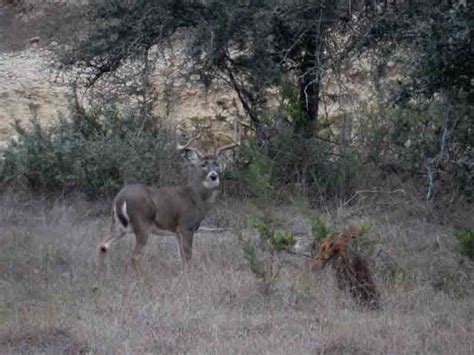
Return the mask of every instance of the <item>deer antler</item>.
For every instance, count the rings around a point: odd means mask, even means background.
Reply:
[[[191,144],[201,136],[199,135],[194,137],[193,137],[187,141],[184,145],[182,145],[179,143],[177,143],[177,150],[180,151],[186,151],[184,150],[194,151],[198,156],[200,158],[204,157],[205,155],[202,151],[195,147],[192,147]]]
[[[178,151],[186,151],[184,150],[194,151],[200,159],[201,158],[205,156],[205,155],[202,151],[197,148],[191,146],[191,144],[199,138],[200,138],[201,134],[199,133],[198,135],[191,138],[184,144],[179,144],[181,143],[177,142],[177,147],[176,147]],[[176,135],[177,137],[177,134],[178,126],[184,122],[182,121],[176,124],[175,129]]]
[[[241,143],[241,139],[239,122],[237,118],[234,118],[234,138],[230,137],[227,135],[232,141],[232,143],[222,146],[216,149],[215,154],[217,158],[223,151],[228,150],[240,145]]]

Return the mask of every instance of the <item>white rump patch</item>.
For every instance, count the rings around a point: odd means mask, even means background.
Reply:
[[[128,222],[127,228],[123,225],[118,217],[115,204],[113,208],[114,214],[115,223],[116,227],[118,226],[119,228],[127,233],[133,233],[133,228],[130,222],[130,220],[129,216],[127,212],[127,204],[125,200],[122,206],[121,211],[121,212],[123,216]]]
[[[122,207],[122,213],[126,220],[130,223],[130,219],[127,213],[127,204],[125,200]]]

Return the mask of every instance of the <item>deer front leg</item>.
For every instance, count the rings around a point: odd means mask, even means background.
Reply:
[[[194,231],[182,228],[178,228],[177,234],[180,250],[181,257],[184,265],[188,264],[192,258],[192,254],[193,238]]]

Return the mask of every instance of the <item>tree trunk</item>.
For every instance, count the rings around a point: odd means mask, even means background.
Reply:
[[[303,115],[302,119],[296,123],[295,128],[296,132],[302,134],[304,138],[311,138],[314,134],[317,122],[320,93],[320,85],[321,77],[319,73],[319,68],[315,68],[315,66],[310,59],[307,53],[301,67],[301,75],[299,79],[299,89],[300,109]]]

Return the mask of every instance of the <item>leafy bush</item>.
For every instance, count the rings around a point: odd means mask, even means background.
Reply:
[[[346,154],[337,154],[334,147],[316,138],[305,139],[300,134],[293,132],[292,127],[271,133],[270,138],[264,147],[253,144],[242,152],[243,160],[248,163],[241,171],[242,179],[246,181],[248,188],[253,196],[260,198],[264,195],[267,200],[274,198],[282,197],[282,193],[289,192],[296,190],[308,196],[317,196],[321,199],[346,196],[352,192],[358,182],[361,165],[357,154],[348,148]]]
[[[241,172],[241,177],[250,193],[256,198],[256,204],[263,208],[269,203],[270,203],[274,194],[273,177],[274,162],[269,157],[263,153],[257,145],[251,142],[250,146],[242,152],[244,156],[243,160],[248,160],[248,164]]]
[[[274,218],[267,213],[261,218],[254,218],[249,221],[250,225],[256,229],[259,235],[264,248],[268,248],[273,251],[280,252],[286,250],[290,247],[296,243],[296,241],[291,233],[285,230],[278,230],[276,222]]]
[[[120,112],[113,106],[92,109],[88,111],[73,105],[68,115],[63,115],[51,126],[43,127],[34,116],[31,121],[31,128],[25,129],[17,121],[16,126],[18,138],[13,141],[5,153],[4,160],[0,168],[0,181],[6,185],[25,185],[35,191],[45,191],[65,193],[72,191],[80,191],[91,197],[105,196],[114,193],[125,183],[141,182],[149,184],[154,183],[159,185],[176,183],[180,175],[179,157],[169,134],[165,128],[155,128],[143,131],[140,116],[133,110]]]
[[[325,237],[326,238],[331,232],[331,230],[321,218],[319,215],[314,215],[314,217],[310,219],[311,223],[311,234],[313,239],[317,246],[318,245],[319,245]]]
[[[422,98],[413,100],[402,106],[391,108],[387,108],[381,113],[360,118],[359,136],[361,144],[357,144],[361,156],[366,156],[365,160],[374,163],[382,171],[396,174],[425,187],[420,190],[424,196],[462,195],[471,201],[474,196],[474,157],[473,153],[474,139],[473,131],[472,108],[464,102],[465,98],[461,97],[452,101],[449,105],[440,98],[427,100]],[[426,193],[431,189],[432,193]]]
[[[249,219],[248,226],[253,228],[257,233],[257,238],[246,236],[242,231],[239,235],[239,240],[243,253],[244,257],[248,264],[250,269],[258,279],[262,281],[262,289],[263,293],[268,295],[279,274],[281,266],[277,263],[277,256],[295,245],[296,239],[291,233],[280,226],[280,221],[273,215],[269,209],[263,209],[260,216]]]
[[[455,234],[455,235],[459,242],[460,253],[468,257],[473,260],[474,260],[474,231],[462,230],[457,230]]]
[[[401,74],[398,86],[392,88],[391,98],[382,103],[385,108],[375,120],[382,122],[380,129],[372,131],[370,123],[366,125],[368,134],[374,136],[369,143],[375,142],[380,143],[373,146],[372,155],[396,173],[402,172],[411,178],[421,179],[426,188],[425,196],[430,199],[442,194],[454,196],[461,194],[472,200],[474,196],[473,187],[474,160],[472,156],[472,147],[474,143],[472,112],[473,105],[472,64],[473,51],[472,40],[472,6],[450,1],[411,1],[410,6],[380,15],[380,21],[366,21],[368,45],[373,39],[377,45],[373,47],[379,54],[378,61],[382,69],[389,59],[404,66],[397,71]]]

